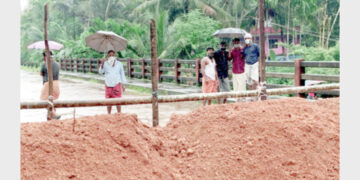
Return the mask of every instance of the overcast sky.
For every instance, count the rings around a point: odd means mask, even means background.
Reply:
[[[20,0],[21,10],[22,11],[28,6],[29,0]]]

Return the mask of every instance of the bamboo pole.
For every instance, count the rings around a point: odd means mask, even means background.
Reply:
[[[48,7],[46,3],[44,7],[45,12],[44,21],[44,33],[46,57],[47,69],[48,77],[49,91],[49,95],[48,99],[52,104],[53,100],[53,76],[51,62],[50,54],[49,49],[47,34],[47,23]],[[53,117],[54,108],[51,105],[48,107],[47,120],[51,120]]]
[[[158,91],[157,93],[158,88],[159,68],[159,62],[157,58],[157,51],[156,32],[156,28],[154,19],[151,19],[150,26],[150,31],[151,51],[151,57],[152,73],[151,71],[152,77],[152,121],[153,127],[154,127],[158,126],[159,122],[158,102]]]
[[[259,67],[260,74],[260,79],[259,83],[261,91],[260,100],[266,100],[266,74],[265,65],[266,67],[265,60],[265,50],[264,27],[264,0],[259,0],[259,6],[260,32],[260,64],[259,62],[260,68]],[[269,44],[268,45],[269,47]]]
[[[150,104],[153,102],[152,99],[154,97],[140,97],[136,98],[117,98],[109,99],[87,100],[76,100],[78,101],[70,100],[54,100],[54,107],[58,108],[81,107],[105,106],[112,105],[125,105],[146,104]],[[182,95],[166,95],[157,97],[158,103],[182,102],[183,101],[193,101],[208,100],[220,98],[232,98],[249,97],[258,96],[259,91],[255,90],[250,91],[232,92],[206,93],[197,93]],[[291,94],[311,92],[339,89],[341,84],[337,83],[335,84],[330,84],[309,86],[297,87],[270,89],[267,91],[268,95],[274,95]],[[48,107],[48,101],[31,101],[29,102],[21,102],[20,107],[22,109],[39,109]]]

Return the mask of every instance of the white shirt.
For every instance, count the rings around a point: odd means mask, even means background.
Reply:
[[[205,75],[209,77],[210,79],[215,80],[216,80],[215,76],[216,76],[215,68],[216,64],[214,59],[212,62],[209,58],[210,57],[205,57],[202,59],[208,61],[208,63],[205,67]]]
[[[106,86],[110,87],[114,87],[120,82],[121,84],[125,84],[127,83],[123,67],[123,64],[119,61],[116,60],[114,66],[111,66],[109,62],[107,61],[104,62],[103,68],[102,69],[100,65],[99,72],[101,74],[105,74],[105,80]]]

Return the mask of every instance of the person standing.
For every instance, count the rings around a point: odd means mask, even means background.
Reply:
[[[234,38],[233,43],[233,49],[230,49],[229,57],[229,60],[232,60],[232,64],[233,66],[232,70],[233,76],[232,78],[233,82],[233,88],[235,92],[244,91],[246,91],[246,77],[244,72],[245,62],[243,54],[243,51],[240,44],[240,39],[238,38]]]
[[[216,64],[216,68],[218,76],[219,82],[219,88],[218,88],[220,92],[229,92],[230,90],[230,85],[228,75],[228,69],[229,53],[230,52],[226,51],[226,42],[224,41],[223,40],[220,44],[220,48],[214,53],[214,57]],[[225,98],[224,97],[223,103],[225,104],[227,99]]]
[[[50,50],[50,59],[52,72],[53,80],[53,99],[56,100],[58,99],[60,94],[59,81],[59,74],[60,68],[59,64],[55,61],[54,60],[52,56],[53,54]],[[43,86],[41,92],[40,99],[43,100],[48,100],[49,94],[49,84],[48,80],[47,61],[46,54],[47,53],[43,52],[43,56],[44,62],[42,65],[40,73],[43,79]],[[56,114],[52,117],[54,117],[54,119],[60,119],[61,116]],[[54,107],[54,112],[56,112],[55,108]]]
[[[99,74],[105,74],[105,97],[108,98],[121,98],[123,94],[121,93],[125,91],[125,84],[127,83],[124,70],[123,68],[123,64],[119,61],[117,61],[115,55],[115,51],[111,50],[109,50],[107,54],[107,59],[103,58],[99,69]],[[107,106],[107,110],[108,114],[111,114],[112,106]],[[117,104],[116,109],[117,107],[117,112],[120,113],[121,111],[121,106]]]
[[[202,78],[202,89],[203,93],[211,93],[218,92],[218,77],[216,69],[216,63],[214,57],[214,50],[212,47],[208,47],[206,51],[207,51],[207,56],[201,59],[201,72],[203,77]],[[206,100],[204,100],[203,103],[204,107],[206,104]],[[208,100],[208,105],[212,104],[211,103],[211,100]],[[220,102],[218,98],[218,103]]]
[[[259,78],[259,70],[258,65],[259,67],[258,61],[260,54],[259,48],[257,44],[252,43],[252,38],[251,34],[247,34],[244,36],[245,42],[245,46],[243,50],[243,51],[245,58],[246,65],[245,66],[245,72],[248,86],[249,85],[249,90],[253,90],[257,89]]]

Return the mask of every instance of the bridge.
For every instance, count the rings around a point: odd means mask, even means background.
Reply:
[[[181,94],[201,92],[200,88],[201,84],[200,59],[191,60],[171,59],[158,59],[159,69],[158,67],[159,81],[165,84],[158,88],[161,90],[170,94]],[[274,84],[268,84],[266,88],[282,88],[300,86],[305,86],[305,80],[310,80],[323,81],[326,83],[332,83],[340,81],[339,75],[310,74],[306,73],[306,68],[327,68],[338,69],[340,65],[339,61],[306,61],[303,59],[287,62],[279,61],[266,61],[266,67],[286,67],[292,69],[292,72],[288,73],[278,72],[266,72],[266,78],[292,79],[294,85]],[[102,77],[90,76],[97,73],[101,60],[92,58],[62,58],[60,61],[60,65],[63,73],[71,76],[102,80]],[[145,80],[151,80],[151,60],[149,59],[118,58],[119,61],[123,63],[126,75],[130,79],[130,85],[140,86],[147,88],[151,88],[150,82]],[[339,96],[339,90],[330,90],[326,91],[321,91],[317,93],[329,96]],[[229,76],[232,77],[231,64],[230,62],[229,71]],[[304,96],[304,94],[299,94],[300,96]]]

